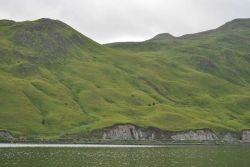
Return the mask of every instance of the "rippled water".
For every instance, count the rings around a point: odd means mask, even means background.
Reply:
[[[23,147],[9,148],[11,147],[0,148],[0,166],[3,167],[86,167],[111,167],[109,166],[116,167],[124,166],[149,167],[155,166],[164,167],[250,167],[250,146],[246,145],[224,146],[178,146],[156,147],[123,147],[108,147],[102,146],[90,147],[92,146],[84,147],[82,144],[82,147],[34,147]]]

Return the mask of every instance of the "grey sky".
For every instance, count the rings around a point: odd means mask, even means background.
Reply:
[[[0,0],[0,19],[9,19],[18,21],[29,20],[34,20],[40,18],[47,18],[58,19],[65,22],[85,35],[101,43],[104,43],[118,41],[136,41],[145,40],[159,33],[167,32],[177,36],[189,33],[193,33],[218,27],[226,22],[236,18],[250,18],[250,0]]]

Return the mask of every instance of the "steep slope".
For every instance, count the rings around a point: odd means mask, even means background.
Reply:
[[[200,114],[204,114],[204,110],[208,111],[206,112],[213,115],[209,118],[205,116],[200,118],[204,120],[210,120],[210,123],[224,124],[226,127],[243,128],[249,127],[249,104],[250,58],[249,52],[250,40],[250,19],[236,19],[216,29],[200,33],[187,35],[176,38],[169,38],[169,35],[161,34],[150,40],[143,42],[132,42],[107,44],[107,46],[123,51],[136,54],[138,57],[151,58],[151,60],[159,70],[156,75],[160,75],[161,83],[157,83],[153,81],[158,87],[163,96],[174,100],[175,106],[186,106],[185,109],[190,108],[193,116],[196,116],[193,112],[195,110]],[[200,107],[200,109],[194,109],[193,107]],[[245,123],[245,127],[241,126]]]
[[[0,50],[0,76],[1,80],[0,93],[0,128],[9,130],[15,133],[19,133],[27,135],[32,134],[57,133],[71,127],[81,125],[91,120],[82,108],[74,92],[65,84],[63,79],[56,73],[73,61],[86,61],[93,58],[93,53],[96,55],[104,51],[103,47],[77,32],[62,22],[48,19],[41,19],[33,22],[16,22],[5,20],[0,21],[0,41],[1,45]]]
[[[249,52],[250,36],[249,20],[236,20],[212,31],[175,38],[167,34],[160,35],[150,40],[139,43],[117,43],[103,46],[86,37],[60,21],[47,19],[42,19],[35,21],[19,22],[0,20],[0,129],[8,130],[18,136],[34,137],[41,136],[58,136],[70,133],[83,133],[119,123],[130,123],[145,127],[151,126],[167,130],[177,130],[207,128],[211,128],[217,131],[226,130],[237,131],[250,128],[250,57]]]

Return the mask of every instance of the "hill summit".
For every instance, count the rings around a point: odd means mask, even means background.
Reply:
[[[163,34],[159,34],[152,38],[153,39],[147,40],[150,41],[163,41],[171,39],[174,39],[175,37],[168,33],[161,33]]]

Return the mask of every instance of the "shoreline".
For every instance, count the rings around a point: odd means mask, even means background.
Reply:
[[[191,146],[230,146],[243,145],[247,144],[250,145],[250,143],[246,143],[230,144],[164,144],[160,145],[148,144],[140,144],[142,145],[134,144],[51,144],[33,143],[0,143],[0,149],[3,148],[157,148],[172,147]]]
[[[71,147],[95,147],[95,146],[99,147],[103,146],[107,147],[120,146],[129,146],[134,147],[132,146],[139,147],[137,146],[148,147],[154,147],[175,146],[188,146],[197,145],[195,146],[202,145],[200,146],[212,145],[216,146],[217,145],[250,145],[250,142],[245,142],[239,141],[229,142],[220,140],[214,141],[162,141],[158,141],[160,140],[152,141],[144,141],[138,140],[140,141],[115,140],[117,141],[111,140],[106,140],[104,141],[75,141],[70,142],[50,141],[0,141],[0,148],[2,148],[6,146],[11,146],[9,147],[16,146],[21,147],[23,146],[28,147],[39,146],[37,147],[44,146],[55,147],[57,146],[62,147],[60,146]]]
[[[164,145],[127,145],[105,144],[42,144],[36,143],[38,144],[34,144],[12,143],[0,143],[0,148],[149,148],[160,147],[164,147]]]
[[[12,133],[7,130],[0,130],[0,143],[12,143],[35,144],[87,144],[124,145],[206,145],[211,144],[215,145],[232,144],[241,144],[250,143],[250,129],[246,129],[239,132],[233,132],[225,131],[220,133],[216,133],[211,129],[207,128],[199,129],[192,129],[180,131],[172,131],[162,130],[158,128],[152,127],[142,127],[132,124],[118,124],[107,127],[103,129],[95,130],[85,134],[69,134],[54,138],[33,137],[29,137],[23,136],[24,137],[13,136]]]

